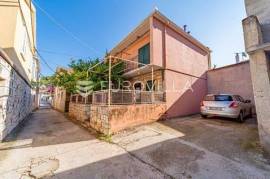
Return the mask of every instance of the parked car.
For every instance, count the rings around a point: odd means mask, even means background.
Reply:
[[[244,122],[245,117],[252,116],[252,105],[250,100],[244,100],[241,96],[237,95],[223,94],[210,94],[205,96],[205,97],[201,103],[201,116],[204,118],[211,115],[212,116],[218,116],[223,117],[234,118],[238,120],[240,122]]]

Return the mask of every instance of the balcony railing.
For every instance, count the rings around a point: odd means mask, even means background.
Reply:
[[[110,104],[113,105],[117,105],[138,104],[149,104],[160,103],[165,102],[165,99],[164,92],[158,91],[146,91],[126,90],[110,90]],[[109,96],[108,90],[102,90],[100,91],[96,91],[91,94],[91,95],[84,97],[80,95],[73,95],[70,97],[70,101],[74,103],[85,104],[106,105],[108,105],[109,101],[108,95]]]
[[[145,64],[140,64],[138,58],[138,56],[134,56],[136,57],[133,57],[124,62],[124,73],[126,73],[139,68],[144,66],[147,64],[143,65]]]
[[[110,104],[115,105],[135,104],[151,104],[165,102],[164,92],[154,91],[146,91],[126,90],[110,90]],[[103,91],[95,91],[92,95],[92,104],[96,104],[107,105],[109,102],[109,93],[108,89]]]

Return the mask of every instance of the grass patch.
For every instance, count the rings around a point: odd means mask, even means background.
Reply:
[[[109,143],[113,143],[112,139],[112,135],[99,134],[97,137],[99,140],[104,141]]]
[[[242,148],[246,150],[261,150],[261,146],[259,142],[257,141],[245,141],[247,142],[243,142],[241,145]]]

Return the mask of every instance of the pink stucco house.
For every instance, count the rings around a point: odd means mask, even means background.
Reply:
[[[127,128],[156,121],[160,119],[169,118],[194,114],[199,112],[200,106],[200,102],[207,92],[207,78],[206,74],[210,66],[210,50],[159,12],[154,11],[136,28],[132,32],[110,51],[108,57],[102,62],[109,62],[109,70],[123,61],[124,67],[119,70],[125,81],[133,86],[127,90],[124,86],[116,90],[108,85],[109,89],[98,91],[94,91],[90,99],[80,97],[76,95],[71,96],[69,108],[69,113],[70,117],[105,134],[112,134]]]
[[[149,82],[155,85],[154,90],[164,91],[164,99],[166,106],[166,117],[170,118],[198,113],[200,106],[200,102],[207,92],[207,80],[206,73],[209,69],[211,64],[210,57],[210,49],[205,46],[158,11],[153,11],[149,16],[115,47],[110,51],[110,55],[137,62],[154,66],[154,76],[151,76],[151,68],[143,67],[139,65],[130,67],[123,76],[130,81],[143,81],[148,84]],[[136,88],[142,88],[147,91],[147,86],[136,85]]]

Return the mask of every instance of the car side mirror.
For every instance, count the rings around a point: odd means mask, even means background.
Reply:
[[[251,100],[245,100],[245,103],[251,103]]]

